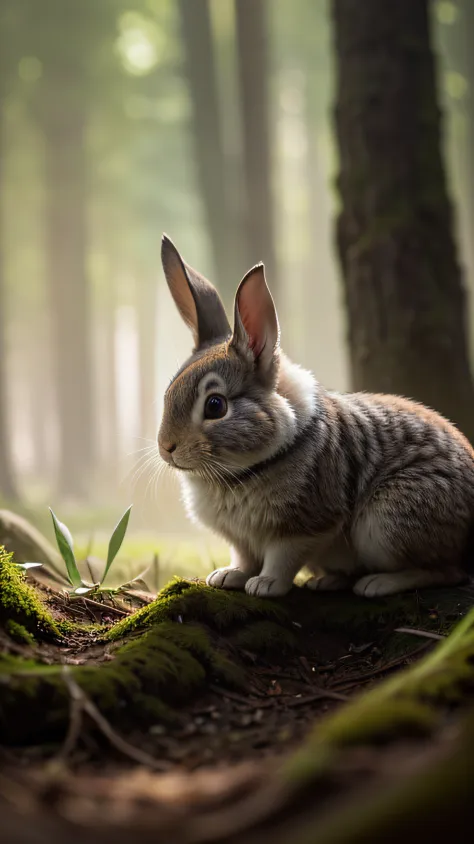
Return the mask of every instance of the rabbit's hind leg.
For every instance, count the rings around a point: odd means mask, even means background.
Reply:
[[[352,540],[365,573],[354,585],[354,593],[369,598],[387,596],[411,590],[436,586],[457,585],[465,581],[467,576],[462,567],[463,554],[469,531],[470,506],[466,496],[462,497],[462,491],[443,476],[441,480],[422,467],[412,467],[399,472],[377,489],[355,520],[352,532]]]
[[[315,561],[310,561],[305,565],[314,575],[305,583],[306,587],[314,591],[331,591],[351,589],[356,579],[357,565],[355,552],[350,542],[345,535],[341,532],[324,552],[319,554]]]

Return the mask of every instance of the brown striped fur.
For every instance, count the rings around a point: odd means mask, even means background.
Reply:
[[[218,317],[219,329],[213,342],[207,322],[205,343],[199,342],[199,324],[193,326],[197,347],[168,388],[159,439],[162,457],[180,470],[184,499],[189,515],[227,539],[231,547],[231,566],[212,572],[207,583],[222,588],[245,588],[249,594],[276,596],[288,591],[297,572],[305,565],[314,573],[307,586],[316,589],[352,588],[359,594],[372,597],[426,586],[461,583],[465,578],[470,561],[470,544],[474,523],[474,452],[468,441],[451,423],[429,408],[401,397],[364,393],[344,394],[326,391],[311,375],[290,362],[279,350],[278,322],[261,267],[254,268],[244,279],[237,294],[234,333],[222,339],[223,317]],[[207,394],[225,395],[229,408],[226,417],[216,420],[205,419],[203,407]],[[172,293],[191,284],[184,263],[174,261],[174,267],[183,266],[182,276],[173,274]],[[199,277],[199,290],[210,283]],[[216,309],[215,296],[207,293]]]

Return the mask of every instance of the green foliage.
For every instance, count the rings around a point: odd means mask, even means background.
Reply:
[[[75,559],[73,547],[73,540],[70,532],[66,525],[58,520],[51,508],[50,509],[57,543],[61,556],[65,562],[70,584],[74,590],[83,586],[82,579]]]
[[[102,582],[104,582],[108,572],[123,542],[127,529],[132,505],[130,505],[121,518],[116,526],[110,539],[109,544],[106,564],[102,579]]]
[[[91,592],[112,591],[101,589],[107,575],[120,549],[127,530],[132,505],[130,505],[116,525],[109,542],[107,559],[102,576],[99,583],[95,584],[88,583],[82,579],[74,554],[73,540],[70,532],[66,525],[59,521],[50,507],[56,539],[60,553],[65,562],[70,583],[73,593],[80,595]]]

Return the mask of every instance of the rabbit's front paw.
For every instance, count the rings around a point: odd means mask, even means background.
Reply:
[[[291,587],[284,581],[268,576],[261,575],[250,578],[245,585],[245,590],[248,595],[263,597],[278,597],[287,594]]]
[[[206,580],[207,585],[217,588],[240,590],[238,589],[244,589],[248,576],[241,570],[229,567],[224,567],[216,570],[209,574]]]

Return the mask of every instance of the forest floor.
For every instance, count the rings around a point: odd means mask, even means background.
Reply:
[[[104,670],[116,661],[124,642],[138,642],[144,628],[125,628],[126,619],[152,611],[151,597],[136,592],[129,607],[126,600],[71,599],[46,580],[29,576],[38,597],[63,632],[60,638],[41,635],[23,642],[0,625],[0,657],[24,661],[23,676],[34,675],[37,666],[63,671],[61,682],[66,690],[68,713],[58,727],[45,735],[33,724],[20,735],[14,706],[2,710],[2,673],[0,677],[0,797],[6,844],[49,841],[82,841],[77,829],[88,827],[88,842],[116,840],[118,830],[141,829],[142,841],[192,842],[232,841],[244,816],[252,827],[252,812],[259,816],[267,798],[274,807],[283,796],[268,783],[306,746],[310,747],[316,724],[392,675],[430,653],[474,602],[474,586],[416,594],[376,604],[348,595],[318,595],[296,588],[285,604],[286,619],[267,620],[255,603],[255,615],[249,622],[239,615],[246,599],[221,593],[214,618],[183,599],[201,593],[212,602],[214,590],[183,582],[170,589],[174,637],[184,628],[206,636],[207,646],[238,673],[239,682],[226,682],[226,672],[209,669],[205,682],[169,705],[166,717],[144,718],[140,708],[127,706],[127,717],[112,716],[81,688],[76,669]],[[400,741],[383,750],[372,741],[350,750],[331,772],[329,793],[352,793],[361,783],[390,781],[401,768],[416,766],[418,758],[444,751],[446,724],[428,741],[412,740],[411,729]],[[42,712],[32,699],[26,709],[18,702],[18,719],[42,720]],[[119,640],[107,637],[119,621],[125,631]],[[328,800],[327,780],[317,799]],[[40,704],[47,710],[51,700],[49,691]],[[227,603],[235,609],[231,620],[226,620]]]
[[[172,725],[155,724],[143,731],[139,724],[128,732],[128,740],[133,747],[140,748],[157,760],[157,766],[163,770],[184,769],[191,770],[215,764],[232,764],[253,759],[273,758],[298,745],[317,718],[327,714],[363,689],[370,688],[386,676],[410,664],[433,647],[440,634],[430,630],[416,630],[408,634],[393,634],[393,622],[387,626],[378,642],[368,641],[353,631],[329,630],[309,635],[302,652],[270,647],[267,655],[241,647],[237,648],[224,637],[209,629],[209,633],[220,650],[246,671],[246,689],[243,693],[213,683],[195,699],[176,708]],[[82,634],[77,628],[59,644],[42,642],[34,645],[16,643],[0,631],[0,647],[3,653],[12,653],[28,659],[34,658],[45,664],[97,666],[113,658],[114,645],[103,645],[103,637],[86,630]],[[103,604],[83,598],[71,604],[61,592],[37,583],[38,592],[56,620],[81,620],[107,627],[125,614],[124,602]],[[79,732],[76,743],[68,749],[68,767],[78,773],[86,774],[94,770],[112,774],[130,766],[130,758],[117,752],[115,747],[87,736],[85,744]],[[2,752],[20,765],[42,764],[51,758],[51,748],[46,744]],[[420,609],[426,613],[430,628],[438,627],[438,609],[420,598]],[[464,590],[474,602],[474,586]],[[453,607],[451,621],[460,617],[457,608]]]

